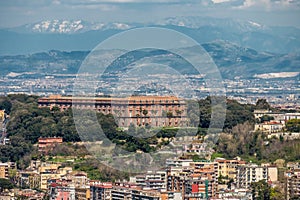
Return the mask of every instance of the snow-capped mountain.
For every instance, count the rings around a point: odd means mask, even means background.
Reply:
[[[0,29],[0,54],[19,54],[45,51],[54,49],[67,51],[78,50],[90,50],[102,41],[117,33],[127,29],[151,26],[157,26],[172,29],[183,33],[192,38],[201,44],[221,40],[232,42],[242,47],[248,47],[260,51],[278,53],[300,52],[300,29],[293,27],[269,27],[253,21],[245,21],[237,19],[224,19],[208,17],[174,17],[149,23],[134,23],[114,22],[110,23],[96,22],[89,22],[82,20],[48,20],[21,26],[16,28],[4,29]]]
[[[83,23],[82,25],[81,20],[75,21],[64,21],[60,22],[59,20],[55,20],[51,21],[42,21],[41,23],[37,23],[32,26],[32,30],[35,32],[43,32],[48,31],[53,32],[66,33],[79,31],[84,28]]]
[[[41,21],[36,23],[28,24],[18,27],[10,29],[11,31],[15,31],[21,33],[54,33],[66,34],[81,33],[94,30],[106,30],[110,29],[125,30],[131,28],[132,26],[128,24],[122,23],[116,23],[118,22],[112,23],[90,22],[89,22],[82,20],[44,20],[46,21]]]
[[[160,25],[171,25],[184,27],[189,28],[196,29],[209,26],[212,27],[224,28],[234,30],[240,32],[248,32],[250,31],[265,30],[269,28],[256,22],[239,20],[215,18],[207,17],[203,17],[187,16],[185,17],[173,17],[167,18],[159,22]]]
[[[49,20],[41,21],[36,23],[28,24],[18,27],[9,30],[14,31],[21,33],[57,33],[66,34],[81,33],[94,30],[107,30],[111,29],[120,30],[125,30],[136,27],[149,25],[153,26],[157,25],[162,26],[176,26],[194,29],[197,29],[203,27],[215,27],[234,30],[238,32],[245,32],[263,30],[269,29],[267,27],[256,22],[239,20],[225,19],[214,18],[208,17],[170,17],[172,18],[167,18],[160,21],[144,24],[138,24],[115,22],[111,23],[95,22],[90,22],[82,20]]]

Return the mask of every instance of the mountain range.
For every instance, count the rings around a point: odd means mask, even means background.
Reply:
[[[109,23],[93,22],[89,22],[82,20],[50,20],[42,21],[13,28],[0,29],[0,55],[8,55],[27,54],[53,50],[68,51],[89,51],[102,41],[111,36],[122,31],[134,28],[145,27],[162,27],[172,29],[183,33],[191,37],[200,44],[213,42],[217,40],[221,40],[229,42],[245,48],[250,48],[260,52],[279,53],[279,54],[300,53],[300,29],[293,27],[270,27],[251,21],[246,21],[230,19],[224,19],[205,17],[173,17],[150,23],[129,23],[115,22]]]
[[[232,79],[236,77],[249,78],[259,77],[263,74],[285,72],[299,72],[300,60],[300,54],[283,54],[259,52],[253,49],[241,47],[231,42],[220,40],[202,44],[203,48],[209,53],[218,67],[223,78]],[[69,52],[54,50],[51,51],[24,55],[6,56],[0,56],[0,76],[4,77],[31,76],[33,75],[37,78],[43,78],[47,75],[56,74],[76,74],[82,62],[90,51],[73,51]],[[149,63],[159,63],[163,65],[171,66],[182,74],[193,74],[194,72],[189,63],[175,55],[170,55],[169,51],[157,50],[143,50],[133,51],[126,54],[122,55],[122,59],[118,59],[109,66],[110,72],[118,73],[128,69],[128,67],[132,67],[136,61],[146,58]],[[193,46],[187,50],[193,53]],[[108,56],[113,52],[106,52]],[[113,51],[117,50],[109,50]]]
[[[42,21],[35,23],[27,24],[17,27],[6,29],[13,32],[24,33],[42,33],[51,34],[55,33],[66,34],[71,34],[82,33],[90,31],[99,30],[106,30],[111,29],[124,30],[129,29],[136,26],[124,23],[116,23],[118,22],[112,23],[90,22],[83,20],[44,20],[46,21]]]

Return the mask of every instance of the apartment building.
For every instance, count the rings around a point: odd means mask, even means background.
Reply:
[[[255,119],[258,119],[266,115],[274,117],[274,120],[279,121],[284,121],[284,113],[278,112],[274,112],[271,110],[254,110],[254,115]]]
[[[181,192],[184,199],[189,199],[193,200],[194,199],[209,198],[216,197],[217,195],[218,181],[217,183],[218,171],[218,162],[202,161],[197,162],[190,162],[188,166],[170,166],[167,170],[167,191]]]
[[[189,164],[193,162],[193,160],[191,159],[183,159],[175,158],[173,159],[167,159],[166,162],[166,167],[186,167],[191,165]]]
[[[185,193],[185,188],[188,176],[192,170],[188,167],[179,168],[181,167],[169,167],[167,170],[167,191],[180,192],[183,197]]]
[[[40,174],[36,171],[21,171],[17,173],[17,179],[18,185],[22,188],[28,188],[33,189],[40,188],[40,183],[41,179],[40,178]]]
[[[67,167],[61,168],[61,164],[46,163],[42,163],[38,170],[38,171],[40,175],[40,189],[45,190],[47,190],[48,186],[48,180],[53,179],[59,179],[64,176],[73,171],[71,167]]]
[[[157,190],[166,189],[167,180],[167,176],[166,171],[162,170],[160,171],[147,171],[145,174],[136,176],[131,178],[132,182],[144,189],[148,189]]]
[[[58,180],[54,180],[49,186],[49,192],[50,200],[73,200],[77,199],[75,193],[75,189],[74,185],[72,185],[70,180],[62,180],[56,179]]]
[[[183,198],[182,194],[180,193],[182,192],[167,191],[161,191],[161,200],[182,200]]]
[[[286,188],[287,194],[286,199],[288,200],[292,198],[299,198],[300,200],[300,169],[298,168],[294,169],[294,168],[288,171],[287,171],[285,175],[287,179]]]
[[[38,150],[41,152],[45,152],[45,153],[52,150],[56,144],[61,144],[63,142],[63,138],[61,137],[48,137],[46,138],[39,138],[38,141]]]
[[[93,200],[110,200],[111,198],[111,192],[113,185],[111,182],[104,182],[94,181],[90,181],[90,195],[91,195],[90,199]]]
[[[159,200],[162,198],[162,194],[158,191],[152,190],[144,190],[141,188],[133,184],[121,183],[116,183],[113,187],[111,191],[111,200],[125,200],[123,199],[130,200],[142,200],[140,199],[147,200]]]
[[[195,162],[190,165],[194,168],[193,174],[190,176],[192,180],[189,182],[192,182],[192,194],[195,193],[201,194],[205,196],[205,198],[217,197],[218,183],[218,162],[202,161],[200,162]]]
[[[218,163],[218,176],[227,177],[230,179],[235,179],[236,177],[237,172],[237,168],[238,166],[245,165],[246,163],[245,161],[237,160],[229,160],[222,158],[218,158],[214,161]]]
[[[237,171],[236,180],[237,188],[242,188],[249,189],[251,185],[252,182],[257,182],[261,180],[264,180],[273,182],[277,181],[277,168],[273,166],[259,166],[255,164],[248,164],[246,165],[239,166],[237,167]]]
[[[183,151],[187,153],[195,154],[200,155],[206,155],[204,154],[208,153],[207,147],[207,143],[203,143],[199,141],[195,140],[197,141],[193,141],[189,144],[183,144]]]
[[[0,163],[0,178],[9,178],[9,170],[12,170],[16,169],[16,163],[14,162],[7,162],[5,163]]]
[[[284,120],[287,121],[293,119],[300,119],[300,113],[286,113],[284,116]]]
[[[269,121],[271,122],[267,122],[256,124],[255,125],[255,131],[261,131],[269,134],[273,133],[282,132],[283,128],[284,128],[284,124],[281,123],[277,121]]]
[[[68,180],[71,180],[71,183],[74,185],[75,189],[76,200],[83,200],[90,199],[90,193],[89,178],[87,177],[87,173],[86,173],[82,171],[71,171],[70,173],[66,172],[66,175],[62,177]]]
[[[300,119],[300,113],[293,113],[285,112],[287,113],[279,112],[274,112],[270,110],[254,110],[254,115],[256,119],[258,119],[266,115],[274,117],[274,121],[275,121],[279,122],[283,124],[287,121],[293,119]]]
[[[8,171],[9,167],[8,163],[0,163],[0,178],[8,178],[9,176],[9,175]]]

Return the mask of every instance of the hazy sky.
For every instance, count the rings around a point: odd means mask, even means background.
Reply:
[[[13,27],[29,23],[37,22],[42,20],[61,19],[80,19],[97,22],[109,22],[113,21],[124,22],[149,22],[168,17],[183,16],[209,16],[221,18],[234,18],[253,21],[267,25],[278,25],[295,26],[300,28],[300,0],[29,0],[0,0],[0,27]]]

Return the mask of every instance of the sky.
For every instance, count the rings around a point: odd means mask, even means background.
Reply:
[[[154,22],[168,17],[183,16],[207,16],[221,18],[230,18],[253,21],[262,24],[270,26],[294,26],[300,28],[300,0],[29,0],[11,0],[7,1],[3,0],[0,3],[0,28],[14,27],[26,24],[38,22],[44,20],[62,19],[71,20],[75,20],[80,19],[95,22]]]

